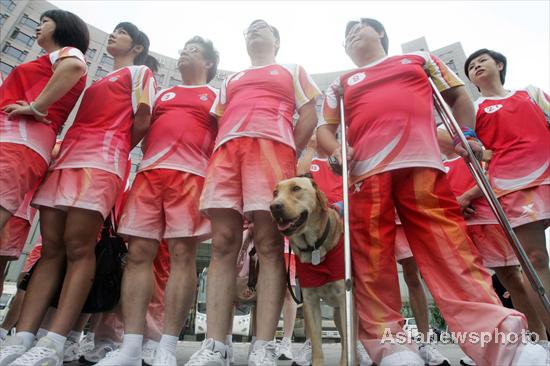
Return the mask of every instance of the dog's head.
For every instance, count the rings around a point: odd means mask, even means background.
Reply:
[[[312,179],[303,177],[298,177],[285,180],[278,183],[273,193],[273,199],[270,206],[270,210],[279,230],[283,235],[288,236],[303,233],[311,220],[318,220],[321,214],[328,209],[328,203],[325,194],[320,191],[318,187]]]

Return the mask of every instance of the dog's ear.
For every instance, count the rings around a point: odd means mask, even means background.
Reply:
[[[316,193],[316,197],[319,203],[323,210],[327,210],[328,208],[328,201],[324,193],[320,190],[318,186],[313,179],[311,181]]]

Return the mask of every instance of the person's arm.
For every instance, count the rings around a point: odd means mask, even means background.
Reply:
[[[31,101],[33,107],[31,108],[30,104],[25,101],[19,101],[15,104],[11,104],[3,108],[4,112],[8,114],[8,119],[18,115],[34,115],[37,120],[42,120],[47,117],[40,114],[46,114],[51,105],[57,101],[73,88],[74,86],[85,73],[87,69],[85,64],[77,58],[73,57],[68,57],[57,61],[55,69],[52,76],[42,91],[34,101]],[[38,115],[35,111],[39,111]]]
[[[150,126],[151,118],[151,113],[149,105],[141,105],[138,109],[134,117],[134,120],[131,131],[131,149],[133,149],[143,138],[147,132]]]
[[[303,154],[300,158],[297,165],[297,175],[300,176],[305,174],[309,172],[312,160],[315,154],[316,149],[316,145],[315,134],[309,141]]]
[[[131,148],[133,149],[141,140],[145,135],[151,123],[151,117],[154,106],[157,88],[155,79],[151,70],[145,66],[141,66],[136,70],[132,71],[132,80],[133,86],[132,95],[132,108],[134,112],[134,118],[131,133]]]
[[[297,156],[301,152],[306,145],[308,141],[312,135],[315,128],[317,124],[317,116],[315,106],[315,99],[312,99],[301,107],[298,111],[299,117],[298,121],[294,129],[294,138],[297,152]]]

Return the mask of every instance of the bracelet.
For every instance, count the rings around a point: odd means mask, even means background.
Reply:
[[[468,127],[463,127],[462,130],[463,134],[467,140],[469,139],[473,139],[477,141],[479,141],[479,140],[475,132],[472,128]],[[461,141],[460,137],[457,135],[453,140],[453,146],[455,146],[462,142]]]
[[[34,101],[29,104],[29,106],[30,110],[37,116],[43,118],[47,116],[48,114],[47,112],[45,113],[39,111],[34,107],[35,102]]]

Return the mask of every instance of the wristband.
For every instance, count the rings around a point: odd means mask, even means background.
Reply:
[[[41,118],[43,118],[47,116],[48,114],[47,112],[45,113],[39,111],[34,107],[35,102],[34,101],[29,104],[29,107],[32,112],[32,113]]]
[[[342,217],[344,216],[344,205],[343,201],[341,201],[333,203],[332,207],[336,210],[337,210],[341,218]]]
[[[477,141],[479,141],[479,140],[475,132],[472,128],[468,127],[463,127],[462,130],[462,132],[466,139],[473,139]],[[457,146],[461,141],[460,137],[457,135],[453,140],[453,146]]]

